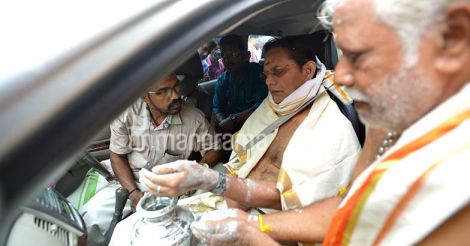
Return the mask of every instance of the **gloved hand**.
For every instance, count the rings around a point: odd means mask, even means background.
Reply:
[[[219,176],[218,172],[203,166],[194,161],[182,160],[153,167],[151,172],[145,169],[140,170],[140,181],[152,194],[160,196],[178,196],[190,191],[198,189],[209,190],[213,189],[217,185]]]
[[[204,214],[197,220],[191,224],[191,228],[194,235],[202,242],[206,245],[254,245],[253,243],[258,240],[253,240],[253,238],[259,238],[264,236],[255,225],[257,224],[257,217],[248,214],[238,209],[229,209],[227,210],[218,210]]]

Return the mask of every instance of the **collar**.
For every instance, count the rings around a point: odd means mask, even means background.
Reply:
[[[169,115],[165,117],[165,118],[161,124],[155,127],[153,127],[153,126],[150,109],[149,109],[147,105],[147,118],[148,116],[150,126],[154,128],[155,130],[159,130],[168,128],[171,125],[180,125],[182,124],[181,115],[181,111],[178,113],[173,115]]]
[[[180,125],[182,124],[181,115],[180,116],[181,112],[181,110],[179,113],[172,115],[168,115],[165,120],[168,124],[173,125]]]

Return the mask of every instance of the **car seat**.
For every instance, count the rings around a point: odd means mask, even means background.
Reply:
[[[197,53],[196,53],[188,59],[188,60],[175,70],[175,73],[181,81],[181,93],[185,101],[191,104],[202,111],[208,121],[210,121],[212,113],[212,99],[207,91],[203,89],[198,87],[198,82],[203,76],[203,71],[202,64]]]
[[[295,36],[298,38],[305,44],[309,45],[314,51],[317,56],[320,60],[325,65],[328,70],[333,70],[336,65],[338,61],[336,47],[333,40],[333,36],[331,32],[326,30],[322,30],[309,34],[305,35],[301,35]],[[351,123],[354,129],[360,143],[362,147],[365,139],[365,128],[364,124],[360,121],[356,111],[352,104],[346,104],[344,103],[332,93],[329,90],[328,93],[332,99],[335,102],[342,113]]]

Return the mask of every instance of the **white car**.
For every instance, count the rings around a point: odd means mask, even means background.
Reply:
[[[0,45],[0,196],[0,245],[84,245],[97,240],[87,237],[86,228],[80,216],[66,198],[80,183],[90,167],[78,157],[86,150],[99,161],[108,157],[109,133],[103,131],[115,117],[134,101],[152,82],[178,67],[195,53],[200,46],[213,38],[228,34],[277,36],[318,34],[311,44],[321,46],[323,62],[332,69],[337,61],[337,52],[331,34],[319,23],[317,12],[322,0],[170,0],[148,1],[47,1],[2,3],[0,7],[2,38]],[[214,80],[198,84],[213,96]],[[55,183],[56,190],[45,188]]]

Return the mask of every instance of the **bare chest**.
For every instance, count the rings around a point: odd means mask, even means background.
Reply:
[[[277,179],[282,162],[283,155],[286,148],[294,133],[306,117],[311,107],[307,107],[307,108],[297,114],[279,128],[276,136],[271,144],[263,156],[255,167],[251,172],[248,177],[252,179],[259,180],[271,181],[275,183]]]

